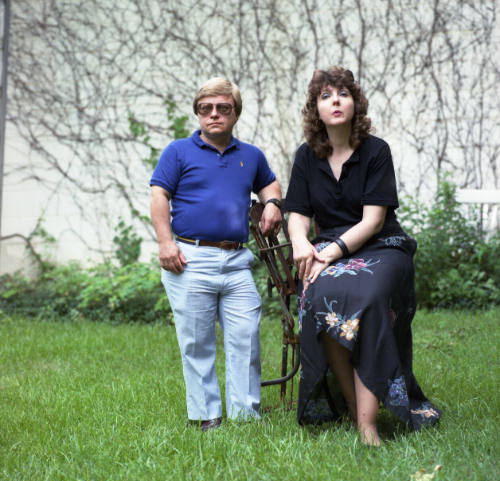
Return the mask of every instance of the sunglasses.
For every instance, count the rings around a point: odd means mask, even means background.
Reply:
[[[214,104],[210,103],[199,103],[197,106],[197,113],[202,116],[206,116],[210,115],[213,111]],[[226,103],[215,103],[216,110],[218,114],[226,116],[230,114],[233,108],[233,105]]]

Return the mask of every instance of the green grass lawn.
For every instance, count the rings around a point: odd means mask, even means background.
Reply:
[[[436,465],[443,465],[434,480],[500,480],[498,460],[500,453],[498,382],[499,378],[498,342],[500,313],[499,309],[478,313],[442,311],[418,314],[414,322],[414,370],[423,390],[444,413],[439,426],[418,432],[408,431],[386,411],[381,411],[380,428],[385,444],[379,449],[367,448],[360,444],[355,430],[348,423],[302,428],[297,425],[295,410],[279,403],[279,387],[263,387],[263,418],[261,422],[239,423],[224,421],[221,429],[204,433],[187,421],[180,358],[173,327],[164,325],[112,325],[105,323],[42,322],[4,316],[0,322],[0,479],[11,480],[262,480],[409,480],[420,468],[431,472]],[[261,331],[264,379],[279,374],[280,354],[280,320],[263,319]],[[219,341],[218,372],[223,381],[223,355]]]

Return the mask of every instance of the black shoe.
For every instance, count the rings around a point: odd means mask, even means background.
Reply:
[[[201,422],[201,430],[205,432],[220,427],[222,421],[222,417],[218,417],[218,418],[207,420]]]

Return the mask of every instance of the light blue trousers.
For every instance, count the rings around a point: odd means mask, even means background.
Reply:
[[[162,269],[162,280],[173,311],[178,341],[181,353],[186,390],[188,418],[194,420],[207,420],[222,416],[222,405],[215,365],[216,347],[215,322],[217,317],[224,334],[225,366],[226,370],[226,411],[229,419],[259,417],[261,376],[259,326],[261,311],[261,300],[254,283],[250,269],[253,262],[253,255],[248,249],[224,250],[214,247],[200,247],[183,243],[178,243],[188,262],[182,274],[175,274]]]

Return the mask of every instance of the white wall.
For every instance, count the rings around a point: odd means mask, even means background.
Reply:
[[[74,56],[76,71],[63,54],[58,60],[50,56],[52,36],[38,27],[45,19],[41,8],[31,7],[32,25],[21,7],[12,5],[19,31],[13,30],[13,37],[29,60],[19,68],[21,80],[28,77],[38,89],[30,99],[41,102],[34,108],[19,94],[16,106],[12,95],[9,109],[17,108],[18,118],[30,125],[23,131],[27,139],[34,130],[46,151],[64,160],[61,164],[74,179],[94,175],[99,182],[86,182],[92,187],[106,185],[106,175],[118,160],[122,169],[117,175],[115,186],[122,181],[134,195],[134,206],[144,215],[148,214],[148,184],[150,172],[140,161],[141,152],[129,151],[130,143],[114,143],[114,136],[127,135],[126,115],[129,108],[154,125],[155,145],[162,146],[166,121],[161,102],[165,93],[174,93],[180,114],[189,115],[193,126],[194,120],[190,107],[194,86],[206,78],[210,62],[210,43],[198,43],[198,30],[185,31],[183,21],[194,27],[200,18],[186,18],[167,27],[169,10],[159,11],[145,20],[150,29],[141,29],[130,39],[134,41],[112,62],[94,64],[96,58]],[[320,28],[316,46],[302,18],[295,17],[288,32],[261,24],[258,30],[251,14],[254,2],[241,2],[251,29],[239,38],[232,29],[235,24],[232,17],[210,18],[208,27],[217,34],[209,38],[228,50],[222,58],[212,62],[229,76],[239,75],[245,107],[236,132],[242,140],[254,142],[263,150],[285,186],[295,150],[301,141],[300,114],[310,76],[315,66],[325,67],[339,61],[339,37],[335,49],[328,49],[330,35],[338,35],[332,29],[331,9],[314,11],[313,19]],[[42,217],[42,227],[58,240],[54,247],[39,240],[34,246],[50,259],[59,262],[75,259],[83,263],[101,261],[113,253],[112,237],[119,217],[132,221],[123,195],[118,203],[111,193],[85,195],[53,168],[53,163],[41,158],[7,125],[1,232],[2,236],[18,233],[28,237]],[[364,82],[369,85],[370,115],[379,135],[391,144],[400,189],[423,200],[429,198],[435,183],[434,146],[439,145],[441,133],[436,127],[436,93],[428,72],[424,92],[417,73],[412,74],[408,64],[404,83],[398,75],[399,59],[406,53],[397,48],[389,50],[387,38],[390,32],[368,31],[369,43],[364,52]],[[449,165],[456,164],[458,173],[453,180],[462,181],[469,161],[480,149],[475,147],[478,135],[466,139],[469,120],[460,116],[477,112],[476,88],[465,82],[476,73],[476,66],[467,58],[462,70],[466,102],[445,104],[458,110],[444,112],[449,117],[447,153]],[[22,239],[15,238],[0,243],[0,273],[32,269]],[[356,8],[343,13],[342,25],[351,42],[341,48],[348,66],[355,71],[357,50],[360,45]],[[446,54],[442,37],[436,35],[433,54],[440,60],[433,74],[439,77],[443,95],[453,96],[453,90],[447,88],[452,67],[438,56]],[[113,44],[84,32],[74,50],[71,35],[64,38],[65,53],[89,47],[89,51]],[[84,137],[79,156],[58,146],[50,136],[51,129],[62,135],[80,135],[80,127]],[[473,123],[488,132],[486,141],[499,138],[500,109],[490,109],[489,117]],[[146,260],[157,251],[150,231],[137,222],[133,225],[144,238],[142,259]],[[363,10],[372,21],[387,7],[387,1],[362,1]],[[299,0],[278,5],[276,25],[283,25],[280,15],[287,19],[287,8],[304,9]],[[54,67],[46,73],[43,96],[40,91],[42,71],[37,79],[30,69],[39,67],[41,60]],[[454,35],[463,39],[464,48],[472,31],[461,31],[462,20],[448,19],[453,22]],[[421,42],[419,49],[408,55],[425,63],[427,42]],[[385,45],[387,72],[377,56],[378,43]],[[84,150],[96,136],[102,133],[105,138],[101,145]],[[262,51],[254,33],[271,36]],[[71,120],[74,131],[66,125],[59,131],[57,121],[60,117]],[[70,15],[78,34],[85,23]],[[62,101],[55,109],[52,95],[63,92]],[[89,123],[84,119],[93,119],[99,127],[87,133]],[[424,11],[431,2],[415,2],[411,3]],[[44,183],[28,178],[32,173],[44,176]],[[88,153],[95,154],[92,167],[87,170]],[[175,36],[185,35],[189,43],[176,43]],[[141,55],[126,56],[141,44]],[[160,29],[155,23],[159,14],[165,15]],[[498,21],[493,43],[500,43]],[[36,62],[30,63],[33,46],[37,49]],[[134,2],[130,0],[122,3],[132,12]],[[491,58],[498,58],[500,49],[491,49]],[[109,170],[99,170],[99,163],[105,160]],[[40,125],[41,121],[54,122],[45,130]],[[116,5],[117,1],[108,0],[97,5]],[[260,13],[271,14],[262,2]],[[104,31],[122,38],[108,26]],[[147,56],[146,46],[158,53]],[[483,186],[492,181],[486,172]],[[9,89],[12,93],[16,85],[9,80]],[[137,90],[141,95],[127,103]],[[46,12],[64,4],[56,2]],[[489,71],[488,83],[496,74]],[[146,4],[160,6],[159,2],[151,1]],[[185,2],[179,2],[179,8],[186,8]],[[494,105],[499,99],[487,98]],[[475,55],[474,51],[467,51],[467,57]],[[226,27],[217,29],[217,21]],[[37,35],[46,34],[43,42]],[[79,78],[83,82],[73,89]],[[87,15],[79,10],[75,15]],[[245,53],[240,58],[238,48]],[[110,131],[120,123],[120,129]],[[264,54],[277,57],[266,59]],[[82,94],[79,89],[90,88]]]

